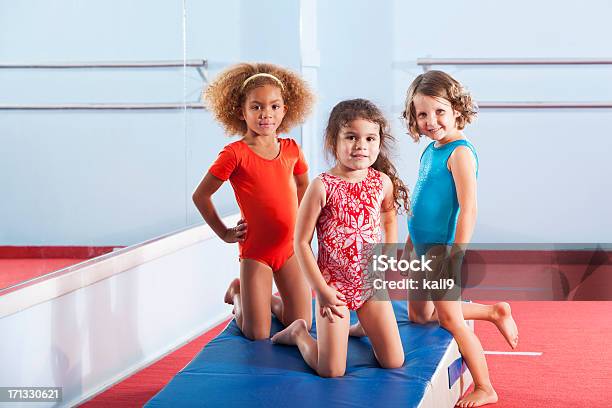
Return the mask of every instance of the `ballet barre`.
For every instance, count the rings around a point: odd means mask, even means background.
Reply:
[[[8,63],[0,64],[0,69],[67,69],[90,68],[158,68],[181,67],[193,67],[208,68],[208,61],[203,59],[184,60],[149,61],[136,61],[128,62],[122,61],[114,62],[110,61],[106,62],[76,62],[72,63],[68,62],[40,63]]]
[[[416,64],[423,67],[426,72],[430,67],[435,65],[438,66],[445,65],[466,66],[464,65],[472,66],[493,65],[497,66],[506,65],[612,65],[612,59],[604,58],[514,58],[501,58],[497,59],[493,58],[418,58]]]
[[[481,102],[477,104],[478,108],[483,109],[608,109],[612,108],[612,102]]]
[[[23,110],[27,111],[34,110],[38,111],[45,110],[159,110],[188,109],[192,110],[203,109],[207,109],[203,103],[138,103],[130,104],[108,103],[84,103],[82,104],[39,104],[7,105],[0,105],[0,110]]]
[[[103,69],[148,68],[195,68],[203,79],[207,78],[208,61],[203,59],[186,60],[132,61],[65,62],[33,63],[6,63],[0,64],[0,69]],[[56,110],[145,110],[206,109],[203,103],[192,102],[194,103],[84,103],[62,104],[14,104],[0,105],[0,111],[13,110],[25,111]]]
[[[526,66],[543,65],[547,66],[552,65],[612,65],[612,59],[608,58],[417,58],[416,65],[422,67],[426,73],[433,66]],[[476,103],[480,109],[608,109],[612,108],[612,102],[607,101],[589,102],[591,101],[579,102],[530,101],[518,101],[514,102],[504,101],[484,101]],[[414,65],[404,61],[399,61],[392,64],[393,68],[404,69],[414,67]]]

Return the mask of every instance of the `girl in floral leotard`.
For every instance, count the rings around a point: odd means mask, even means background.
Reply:
[[[330,377],[343,376],[345,371],[350,321],[349,310],[356,310],[363,329],[369,337],[379,364],[385,368],[398,368],[404,363],[404,354],[391,302],[371,300],[372,291],[367,274],[368,251],[384,237],[385,242],[395,242],[397,238],[396,212],[402,207],[408,208],[408,191],[396,174],[396,170],[388,158],[390,145],[393,141],[388,124],[379,109],[367,100],[357,99],[341,102],[332,110],[326,132],[325,143],[326,151],[336,159],[335,166],[315,179],[307,190],[299,210],[295,234],[295,250],[299,263],[316,295],[316,310],[317,340],[310,337],[305,320],[297,320],[271,339],[277,343],[297,345],[306,363],[321,376]],[[310,243],[316,227],[319,246],[318,261],[314,256]]]

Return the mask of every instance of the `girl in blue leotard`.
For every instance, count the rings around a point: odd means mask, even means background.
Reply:
[[[404,252],[419,256],[427,253],[441,259],[459,260],[471,238],[477,216],[477,194],[478,158],[474,147],[465,137],[462,130],[476,115],[475,105],[470,95],[455,79],[442,71],[430,71],[417,77],[408,89],[404,114],[410,134],[417,143],[422,135],[432,140],[421,156],[419,175],[412,198],[412,215],[409,220],[409,235]],[[504,302],[493,305],[483,305],[439,298],[432,300],[410,300],[409,305],[409,316],[412,322],[423,323],[438,320],[454,337],[473,377],[475,386],[474,391],[459,401],[456,406],[465,407],[478,406],[497,402],[497,395],[491,384],[483,349],[477,337],[464,323],[464,319],[488,320],[494,322],[513,349],[518,344],[518,331],[508,304]],[[445,272],[459,269],[451,266]],[[437,270],[444,272],[444,267]]]

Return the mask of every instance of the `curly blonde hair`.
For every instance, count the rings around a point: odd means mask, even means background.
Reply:
[[[390,127],[382,112],[375,104],[368,100],[364,99],[353,99],[340,102],[332,109],[325,132],[324,146],[326,155],[337,160],[337,155],[336,150],[339,136],[341,129],[353,121],[359,119],[366,120],[379,125],[380,149],[378,157],[371,167],[389,176],[393,185],[393,197],[395,210],[399,212],[403,209],[406,213],[410,213],[410,207],[409,190],[399,177],[396,169],[390,159],[393,145],[396,141],[390,132]]]
[[[448,74],[442,71],[432,70],[418,76],[412,83],[407,91],[404,110],[401,115],[406,121],[410,135],[417,143],[421,136],[418,128],[414,103],[414,99],[417,94],[442,98],[448,100],[455,111],[459,112],[460,116],[456,120],[457,129],[461,130],[477,116],[478,109],[469,92],[456,80]]]
[[[303,123],[310,112],[314,101],[314,96],[305,81],[297,74],[287,69],[268,63],[239,63],[228,68],[224,71],[214,80],[209,85],[204,91],[202,96],[207,107],[213,114],[216,120],[221,124],[228,135],[245,135],[247,131],[246,122],[240,118],[246,96],[254,88],[269,84],[280,88],[287,111],[283,120],[277,130],[278,133],[286,133],[295,126]],[[273,78],[261,75],[250,80],[243,86],[246,79],[258,73],[263,73],[272,75],[280,80],[282,86]]]

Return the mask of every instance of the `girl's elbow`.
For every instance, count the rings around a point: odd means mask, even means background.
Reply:
[[[297,237],[294,240],[294,250],[296,253],[297,254],[301,254],[304,252],[304,248],[309,244],[306,241]]]
[[[196,207],[198,207],[201,205],[202,201],[202,196],[194,192],[192,196],[192,200]]]
[[[196,190],[192,196],[192,200],[197,209],[201,209],[207,207],[207,205],[212,204],[212,201],[210,196],[200,193],[199,194]]]

